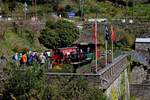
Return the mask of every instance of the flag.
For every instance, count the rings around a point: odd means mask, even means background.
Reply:
[[[104,36],[105,40],[110,40],[109,32],[108,25],[105,25],[105,29]]]
[[[94,42],[96,38],[95,32],[97,31],[96,26],[96,24],[94,22],[92,29],[93,34],[92,35]]]
[[[114,29],[113,25],[112,27],[111,25],[111,38],[112,42],[115,42],[116,40],[116,35]]]

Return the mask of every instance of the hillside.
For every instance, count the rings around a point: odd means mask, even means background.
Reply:
[[[5,39],[0,41],[0,55],[2,55],[2,53],[6,55],[10,55],[9,56],[13,54],[14,53],[14,49],[16,48],[20,49],[18,48],[27,48],[31,50],[41,50],[42,48],[41,49],[42,46],[39,47],[36,43],[31,44],[26,38],[20,37],[13,32],[9,31],[7,31],[5,37],[4,36]]]
[[[130,17],[136,18],[138,22],[145,20],[147,20],[146,21],[150,19],[150,14],[149,9],[150,11],[150,5],[148,1],[140,3],[135,2],[133,7],[129,4],[127,7],[123,5],[118,2],[114,2],[113,0],[103,1],[105,0],[87,0],[83,2],[79,2],[78,0],[63,0],[59,1],[55,0],[57,2],[53,2],[53,0],[45,1],[40,2],[40,0],[37,3],[36,7],[34,8],[33,8],[31,0],[28,0],[27,5],[27,13],[26,18],[29,19],[34,15],[38,14],[37,15],[42,24],[43,23],[52,18],[51,14],[54,13],[59,15],[60,13],[64,18],[68,18],[67,13],[68,12],[72,11],[76,12],[77,17],[76,15],[75,21],[79,22],[81,17],[86,18],[91,18],[95,17],[97,12],[98,19],[99,18],[117,19],[121,18]],[[5,30],[5,34],[4,39],[0,39],[0,56],[3,52],[7,55],[9,55],[13,53],[13,49],[16,48],[27,48],[33,50],[40,50],[44,48],[44,47],[35,41],[31,42],[30,38],[33,38],[31,37],[26,35],[31,35],[29,34],[33,32],[31,28],[30,33],[29,31],[25,32],[24,27],[23,29],[22,36],[19,36],[16,32],[12,31],[12,27],[9,26],[11,25],[7,25],[7,27]],[[12,2],[6,0],[2,0],[0,4],[1,8],[0,13],[2,17],[1,20],[7,16],[16,20],[21,19],[23,20],[21,21],[25,21],[24,17],[25,18],[23,10],[24,8],[24,2],[20,2],[20,0],[15,0]],[[130,37],[131,36],[127,36],[132,33],[133,41],[136,36],[141,36],[139,35],[138,34],[141,34],[141,30],[137,30],[140,32],[137,34],[137,32],[135,31],[127,31],[123,28],[118,30],[123,30],[124,33],[128,33],[129,34],[124,34],[128,37]],[[38,39],[39,34],[36,38],[37,41]],[[3,34],[3,30],[0,33],[1,34]],[[149,29],[145,31],[149,32]],[[1,31],[2,30],[3,27],[1,27]],[[128,3],[132,3],[130,2],[132,1],[128,2]],[[4,24],[0,25],[3,26],[3,25]],[[135,30],[137,29],[136,27]]]
[[[148,37],[150,30],[150,0],[0,0],[0,100],[66,100],[109,100],[106,96],[108,91],[108,94],[112,93],[112,99],[117,100],[117,96],[122,100],[126,97],[128,89],[126,89],[128,83],[126,79],[128,79],[130,75],[127,70],[130,72],[130,67],[138,65],[132,57],[125,57],[129,55],[135,55],[135,58],[142,58],[133,53],[135,37]],[[72,47],[72,45],[77,39],[81,39],[78,43],[76,42],[77,47]],[[94,24],[96,16],[100,20],[107,20],[105,21],[99,21]],[[114,33],[113,40],[113,46],[111,34]],[[73,14],[70,19],[68,14]],[[98,46],[95,45],[96,37]],[[135,97],[131,97],[131,100],[135,100]],[[96,46],[98,50],[95,54]],[[106,87],[110,87],[107,92]],[[116,90],[115,86],[119,93],[119,96]],[[136,77],[141,73],[137,73]],[[82,39],[86,41],[82,42]],[[146,61],[146,59],[140,61]],[[84,73],[83,77],[81,73]]]

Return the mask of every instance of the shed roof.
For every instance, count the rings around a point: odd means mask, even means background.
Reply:
[[[90,44],[95,44],[95,40],[93,35],[81,34],[78,40],[76,40],[73,44],[87,45]],[[97,41],[98,43],[96,44],[100,44],[99,41]]]
[[[134,42],[146,43],[150,43],[150,38],[136,38],[136,41]]]

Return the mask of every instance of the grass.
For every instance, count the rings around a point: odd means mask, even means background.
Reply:
[[[83,66],[79,66],[78,70],[77,68],[77,73],[91,73],[91,65],[89,64]]]
[[[28,40],[27,38],[20,37],[15,33],[11,31],[10,30],[9,28],[5,35],[5,39],[4,40],[0,40],[0,55],[4,54],[8,56],[12,55],[14,53],[13,49],[16,47],[23,48],[28,48],[30,50],[39,50],[43,48],[41,45],[41,47],[39,46],[35,43],[31,44]]]

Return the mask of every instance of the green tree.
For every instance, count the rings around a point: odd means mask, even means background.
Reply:
[[[12,67],[6,71],[5,71],[8,77],[4,83],[3,99],[6,100],[11,100],[12,97],[16,98],[18,100],[31,100],[29,99],[33,98],[37,100],[41,100],[42,98],[46,98],[44,93],[47,93],[43,91],[47,90],[46,89],[47,83],[45,82],[47,82],[42,69],[37,65],[34,66],[27,69],[25,69],[23,70],[12,64],[10,67]]]
[[[8,65],[6,70],[5,68],[5,73],[7,76],[7,77],[4,83],[3,99],[6,100],[12,100],[12,98],[14,98],[18,100],[106,100],[106,98],[101,90],[98,89],[94,86],[88,83],[85,78],[77,76],[66,76],[68,77],[63,76],[49,77],[49,80],[46,78],[44,70],[42,70],[42,67],[36,64],[35,65],[30,67],[31,68],[26,68],[18,67],[11,63],[11,65]]]
[[[73,76],[68,76],[70,77],[57,77],[57,79],[55,79],[49,87],[49,91],[51,91],[49,95],[50,96],[52,100],[106,100],[106,98],[103,94],[101,90],[97,89],[92,86],[90,86],[86,80],[82,77],[76,76],[77,77]]]
[[[63,20],[59,20],[56,22],[49,21],[46,23],[46,27],[43,31],[42,29],[41,36],[39,38],[40,43],[42,43],[45,47],[50,48],[66,47],[71,45],[78,37],[79,36],[79,32],[78,30],[72,22],[70,22]]]

